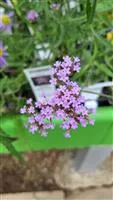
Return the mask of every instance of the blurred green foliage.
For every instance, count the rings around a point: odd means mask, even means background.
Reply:
[[[14,12],[12,34],[7,34],[2,31],[0,33],[0,39],[8,48],[8,66],[5,68],[0,70],[0,112],[2,113],[7,111],[17,112],[27,98],[33,95],[29,85],[22,70],[26,68],[38,67],[49,64],[52,65],[55,61],[65,55],[76,56],[80,56],[81,60],[81,69],[80,73],[75,75],[74,79],[79,82],[82,86],[103,81],[112,80],[113,76],[113,40],[111,41],[106,38],[107,33],[113,31],[113,0],[75,0],[75,6],[71,7],[70,0],[61,0],[57,1],[49,0],[12,0],[13,7],[11,7],[6,3],[4,1],[0,0],[0,7],[5,8],[5,13],[12,11]],[[29,22],[26,17],[27,12],[32,9],[35,10],[39,15],[38,20],[34,23]],[[46,51],[47,47],[51,51],[47,58],[43,59],[40,58],[40,50]],[[51,8],[52,3],[59,3],[60,7],[57,11]],[[48,47],[43,46],[47,42]],[[36,45],[41,45],[38,47],[36,49]]]

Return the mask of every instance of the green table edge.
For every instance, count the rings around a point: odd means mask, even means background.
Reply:
[[[107,145],[113,145],[113,107],[100,107],[102,108],[98,108],[97,112],[94,118],[95,118],[96,121],[94,126],[89,125],[85,128],[81,127],[79,127],[77,131],[72,131],[71,133],[72,137],[70,139],[64,138],[63,131],[60,127],[60,120],[58,120],[54,119],[54,123],[56,124],[56,128],[53,130],[49,130],[49,134],[47,138],[41,137],[38,133],[34,135],[30,134],[26,129],[24,126],[24,122],[26,121],[26,117],[23,115],[6,115],[1,117],[0,122],[0,126],[7,134],[8,135],[13,137],[17,137],[19,139],[16,141],[12,143],[19,152],[34,151],[44,150],[55,149],[66,149],[83,148],[92,146]],[[0,153],[7,153],[8,151],[3,144],[0,143]]]

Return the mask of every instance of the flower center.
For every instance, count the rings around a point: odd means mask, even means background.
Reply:
[[[112,40],[113,38],[113,33],[112,32],[108,32],[107,35],[107,40]]]
[[[3,53],[3,51],[1,47],[0,49],[0,57],[2,57]]]
[[[7,15],[2,15],[2,23],[6,25],[9,25],[11,20],[10,21],[10,17]]]

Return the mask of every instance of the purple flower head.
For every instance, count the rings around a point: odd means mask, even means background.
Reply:
[[[3,45],[1,41],[0,44],[0,68],[2,68],[7,65],[6,58],[8,55],[7,51],[6,53],[6,49]]]
[[[27,15],[27,19],[32,22],[36,21],[38,17],[39,16],[37,12],[33,10],[29,10],[31,11],[28,11]]]
[[[27,100],[26,103],[27,104],[32,104],[32,100],[33,101],[31,98]]]
[[[11,12],[7,14],[0,14],[0,30],[5,31],[11,32],[12,26],[12,18],[14,14],[15,13]]]
[[[35,108],[32,106],[31,105],[28,109],[28,113],[31,114],[35,113]]]
[[[48,129],[54,129],[53,118],[57,118],[61,119],[61,123],[60,127],[66,131],[65,134],[66,139],[71,137],[70,132],[71,129],[76,130],[79,126],[80,125],[84,127],[89,123],[93,125],[94,121],[89,117],[90,112],[89,111],[85,106],[85,99],[81,96],[80,89],[80,88],[77,83],[70,80],[70,76],[79,71],[80,67],[80,60],[78,57],[72,58],[68,56],[64,56],[66,57],[63,57],[63,61],[58,61],[54,64],[54,68],[52,70],[52,82],[57,85],[58,83],[59,87],[56,90],[51,99],[43,99],[43,101],[38,101],[34,104],[31,99],[27,100],[26,105],[27,106],[21,109],[21,113],[26,113],[31,116],[28,119],[28,126],[29,130],[33,133],[38,130],[39,130],[41,136],[47,136],[48,134]],[[40,113],[39,111],[37,108],[40,108]]]
[[[95,121],[94,119],[89,119],[89,123],[92,125],[94,125]]]
[[[25,105],[24,107],[20,109],[20,113],[23,114],[24,114],[28,111],[27,110]]]
[[[37,121],[39,125],[42,125],[43,123],[43,121],[45,117],[42,115],[38,115],[38,113],[35,117],[36,123]]]
[[[56,3],[52,3],[54,4],[50,4],[52,5],[50,6],[52,10],[57,10],[55,11],[59,10],[60,6],[60,4]]]
[[[37,130],[38,129],[36,124],[30,126],[29,130],[33,135]]]
[[[35,122],[35,118],[33,116],[28,118],[28,123],[30,124],[34,124]]]

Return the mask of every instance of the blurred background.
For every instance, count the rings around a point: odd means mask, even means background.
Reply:
[[[13,0],[9,1],[9,0],[0,1],[1,17],[3,13],[9,16],[13,13],[9,23],[10,27],[10,30],[0,28],[0,40],[7,49],[8,56],[7,57],[7,65],[0,68],[0,95],[1,99],[0,104],[0,110],[2,114],[6,110],[9,112],[18,112],[19,109],[23,104],[26,98],[33,97],[33,95],[27,80],[23,72],[24,69],[44,66],[49,64],[52,66],[55,61],[61,58],[65,55],[74,56],[79,56],[81,60],[81,71],[74,78],[74,80],[78,81],[81,86],[87,86],[95,83],[107,81],[111,81],[113,77],[113,4],[112,0],[95,1],[85,0],[63,0],[59,1],[47,0],[20,0]],[[28,20],[27,16],[29,11],[34,10],[37,15],[35,20]],[[9,21],[6,20],[6,26]]]

